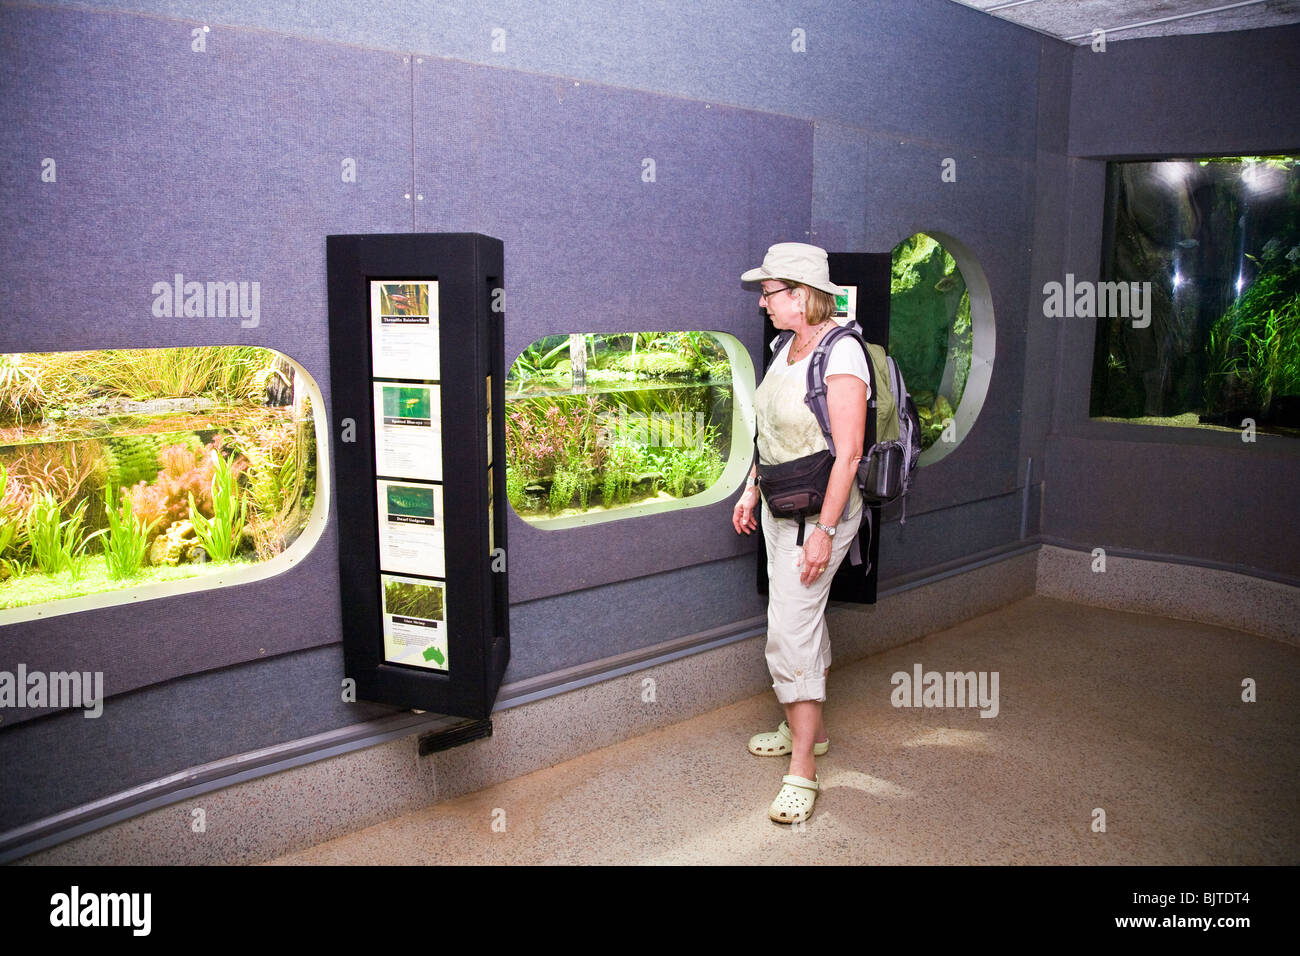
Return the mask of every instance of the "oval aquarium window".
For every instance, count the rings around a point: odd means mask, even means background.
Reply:
[[[274,350],[243,346],[0,354],[0,623],[246,582],[278,573],[299,560],[320,536],[328,506],[319,389],[299,364]]]
[[[540,528],[555,529],[678,508],[699,506],[721,500],[742,481],[753,451],[743,413],[751,407],[753,368],[739,340],[720,332],[672,332],[560,334],[534,341],[512,364],[506,383],[507,492],[511,506],[523,519]]]

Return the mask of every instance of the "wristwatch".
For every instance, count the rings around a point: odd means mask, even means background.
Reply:
[[[826,536],[833,538],[835,535],[837,530],[834,526],[829,527],[817,521],[814,525],[828,535]]]
[[[757,487],[759,482],[758,478],[752,475],[746,477],[746,489],[753,487]]]

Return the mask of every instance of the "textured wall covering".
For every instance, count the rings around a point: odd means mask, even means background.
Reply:
[[[1300,581],[1300,563],[1295,546],[1300,441],[1262,434],[1256,443],[1244,443],[1237,434],[1088,421],[1096,320],[1044,320],[1057,328],[1053,397],[1054,437],[1046,441],[1047,489],[1043,532],[1048,539],[1084,548],[1123,547]],[[1036,289],[1071,272],[1081,279],[1098,277],[1104,224],[1105,158],[1172,157],[1300,150],[1300,27],[1138,41],[1109,45],[1106,53],[1077,50],[1069,88],[1069,160],[1048,156],[1041,183],[1058,197],[1054,204],[1069,221],[1056,263],[1044,262]],[[1041,293],[1030,306],[1041,317]]]
[[[188,25],[161,20],[7,8],[0,11],[0,92],[9,113],[0,136],[0,157],[13,174],[0,187],[7,226],[0,235],[0,295],[7,321],[0,325],[0,352],[243,343],[275,348],[299,360],[328,396],[323,235],[344,229],[392,230],[410,228],[408,132],[372,118],[409,110],[409,69],[397,55],[326,48],[250,31],[232,33],[204,52],[195,52]],[[8,626],[4,658],[38,670],[101,670],[110,695],[207,668],[335,642],[340,635],[333,525],[303,563],[279,577],[232,588]],[[254,317],[159,317],[153,311],[155,282],[172,283],[177,272],[189,280],[258,283],[259,307]],[[353,159],[362,173],[354,183],[343,180],[342,160]],[[54,182],[39,175],[46,157],[54,160]]]
[[[6,226],[0,233],[0,350],[241,342],[276,347],[302,361],[328,394],[323,236],[332,232],[481,230],[506,241],[507,358],[550,332],[680,328],[728,330],[759,355],[754,296],[736,278],[771,242],[808,237],[837,251],[885,252],[915,230],[954,236],[977,257],[992,290],[998,347],[989,394],[974,430],[952,454],[920,474],[906,526],[887,524],[881,543],[885,577],[916,573],[1014,543],[1020,537],[1025,458],[1035,456],[1035,478],[1078,389],[1075,330],[1043,325],[1041,281],[1097,258],[1100,202],[1081,152],[1135,147],[1137,127],[1109,121],[1102,110],[1110,83],[1080,52],[945,0],[798,3],[418,3],[279,5],[169,1],[0,8],[0,157],[11,172],[0,184]],[[0,731],[0,757],[28,768],[0,793],[0,828],[199,763],[383,713],[338,703],[336,544],[332,523],[307,564],[270,582],[5,630],[9,644],[67,668],[107,660],[136,691],[110,700],[113,724],[52,716]],[[763,613],[750,579],[749,544],[730,533],[726,505],[547,534],[512,518],[513,681],[533,677]],[[261,324],[153,318],[150,287],[179,273],[262,282]],[[1093,535],[1095,500],[1074,494],[1088,449],[1053,448],[1048,509],[1060,537]],[[1140,61],[1116,43],[1139,118],[1162,113],[1159,90],[1137,82]],[[1255,120],[1233,119],[1244,145],[1270,108],[1287,118],[1283,86],[1263,89]],[[1162,540],[1162,525],[1185,513],[1182,505],[1148,509],[1132,538]],[[1191,111],[1163,121],[1168,144],[1198,127]],[[1239,553],[1253,529],[1223,525],[1219,531]],[[40,160],[58,158],[58,184],[40,183]],[[173,623],[180,614],[196,622],[180,648]],[[340,162],[357,159],[357,183],[342,182]],[[939,177],[946,159],[956,161],[956,182]],[[645,157],[655,159],[655,182],[641,179]],[[1239,97],[1225,91],[1217,106],[1235,110]],[[174,733],[200,714],[202,731]],[[205,53],[190,49],[205,23]],[[59,748],[66,762],[40,759]]]
[[[1123,158],[1252,153],[1300,149],[1300,98],[1293,95],[1300,80],[1300,25],[1273,29],[1156,39],[1137,39],[1108,46],[1104,53],[1081,48],[1074,60],[1070,122],[1070,150],[1073,155]]]

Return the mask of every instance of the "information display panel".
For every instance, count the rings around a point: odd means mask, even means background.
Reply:
[[[328,236],[332,392],[340,547],[340,577],[346,676],[357,680],[357,698],[461,716],[485,717],[490,711],[509,656],[508,605],[504,518],[493,505],[504,492],[504,474],[493,464],[504,460],[504,395],[502,247],[500,241],[476,234]]]

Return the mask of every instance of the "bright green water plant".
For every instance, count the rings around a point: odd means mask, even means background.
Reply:
[[[147,524],[135,516],[130,498],[114,488],[105,488],[105,505],[108,527],[97,532],[90,537],[103,536],[102,545],[108,576],[113,580],[122,580],[137,576],[143,567],[149,544],[149,535],[157,521]]]
[[[55,575],[68,570],[74,579],[78,578],[84,566],[86,541],[82,534],[82,524],[86,508],[86,500],[79,502],[71,516],[63,520],[59,502],[51,492],[46,491],[34,498],[27,515],[26,531],[35,564],[44,574]]]
[[[1274,396],[1300,394],[1300,267],[1288,265],[1265,272],[1244,292],[1212,327],[1207,346],[1211,367],[1206,383],[1207,403],[1212,410],[1225,411],[1231,405],[1266,408]]]
[[[235,480],[234,474],[227,460],[213,450],[214,468],[210,489],[213,503],[213,516],[210,520],[202,514],[190,493],[190,517],[196,534],[210,558],[216,561],[227,561],[233,558],[242,540],[245,525],[246,505]]]

